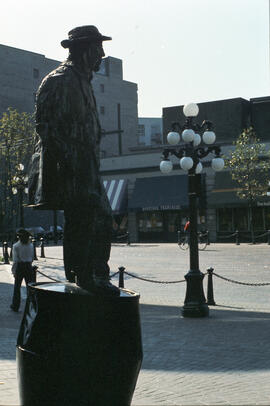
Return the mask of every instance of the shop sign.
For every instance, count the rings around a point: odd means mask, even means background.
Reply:
[[[158,206],[154,207],[156,206],[151,206],[147,207],[143,207],[142,210],[143,211],[158,211],[159,209],[159,207]]]
[[[160,210],[177,210],[181,209],[181,205],[162,205],[161,207],[160,205]]]
[[[142,211],[158,211],[173,210],[177,210],[181,209],[181,205],[162,205],[158,206],[152,206],[144,207],[143,206]]]

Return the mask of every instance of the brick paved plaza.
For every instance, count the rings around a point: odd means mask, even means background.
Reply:
[[[229,283],[214,276],[214,296],[217,306],[210,306],[210,317],[199,319],[182,318],[180,310],[185,297],[185,283],[166,284],[150,283],[126,275],[125,286],[141,293],[141,312],[144,360],[131,406],[174,405],[270,405],[270,286],[248,286]],[[129,273],[156,281],[175,281],[182,280],[189,267],[189,253],[178,248],[176,244],[135,244],[130,246],[120,245],[113,245],[110,265],[113,273],[120,266],[124,266]],[[238,246],[231,244],[212,244],[204,251],[200,252],[200,268],[203,273],[211,265],[218,274],[237,281],[255,283],[270,282],[270,246],[264,244],[258,245],[242,244]],[[19,405],[16,375],[15,348],[17,332],[22,315],[22,311],[17,314],[9,310],[13,281],[9,265],[0,265],[0,405]],[[41,271],[58,279],[63,279],[62,247],[45,247],[46,258],[36,261]],[[42,276],[38,276],[38,281],[48,281]],[[205,277],[204,285],[206,293],[207,277]],[[117,276],[113,279],[117,284]]]

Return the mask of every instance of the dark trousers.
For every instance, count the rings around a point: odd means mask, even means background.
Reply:
[[[79,204],[70,206],[64,210],[65,221],[64,232],[64,262],[66,278],[70,281],[74,281],[71,271],[74,271],[81,281],[87,281],[95,276],[100,277],[105,279],[109,279],[109,270],[108,262],[110,257],[112,228],[112,217],[110,213],[101,208],[92,208],[88,205]]]
[[[20,292],[23,279],[25,280],[26,285],[31,282],[35,282],[36,278],[36,275],[32,268],[32,264],[29,262],[18,262],[17,267],[15,274],[14,290],[13,294],[12,307],[16,310],[18,310],[20,306],[21,298],[21,292]]]

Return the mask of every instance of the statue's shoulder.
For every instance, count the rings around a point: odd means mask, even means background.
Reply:
[[[51,72],[46,76],[44,78],[42,81],[38,91],[39,93],[49,91],[47,90],[52,91],[53,89],[57,89],[62,87],[66,87],[68,83],[74,80],[74,73],[71,66],[72,66],[68,61],[61,63],[56,69]]]

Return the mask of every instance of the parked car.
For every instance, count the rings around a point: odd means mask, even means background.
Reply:
[[[54,226],[50,226],[48,232],[47,230],[44,237],[47,241],[51,241],[54,240]],[[57,239],[59,240],[63,238],[63,230],[62,226],[57,226]]]
[[[40,226],[35,226],[37,227],[30,227],[25,229],[30,232],[32,236],[36,239],[44,238],[45,234],[45,230],[44,228]]]

